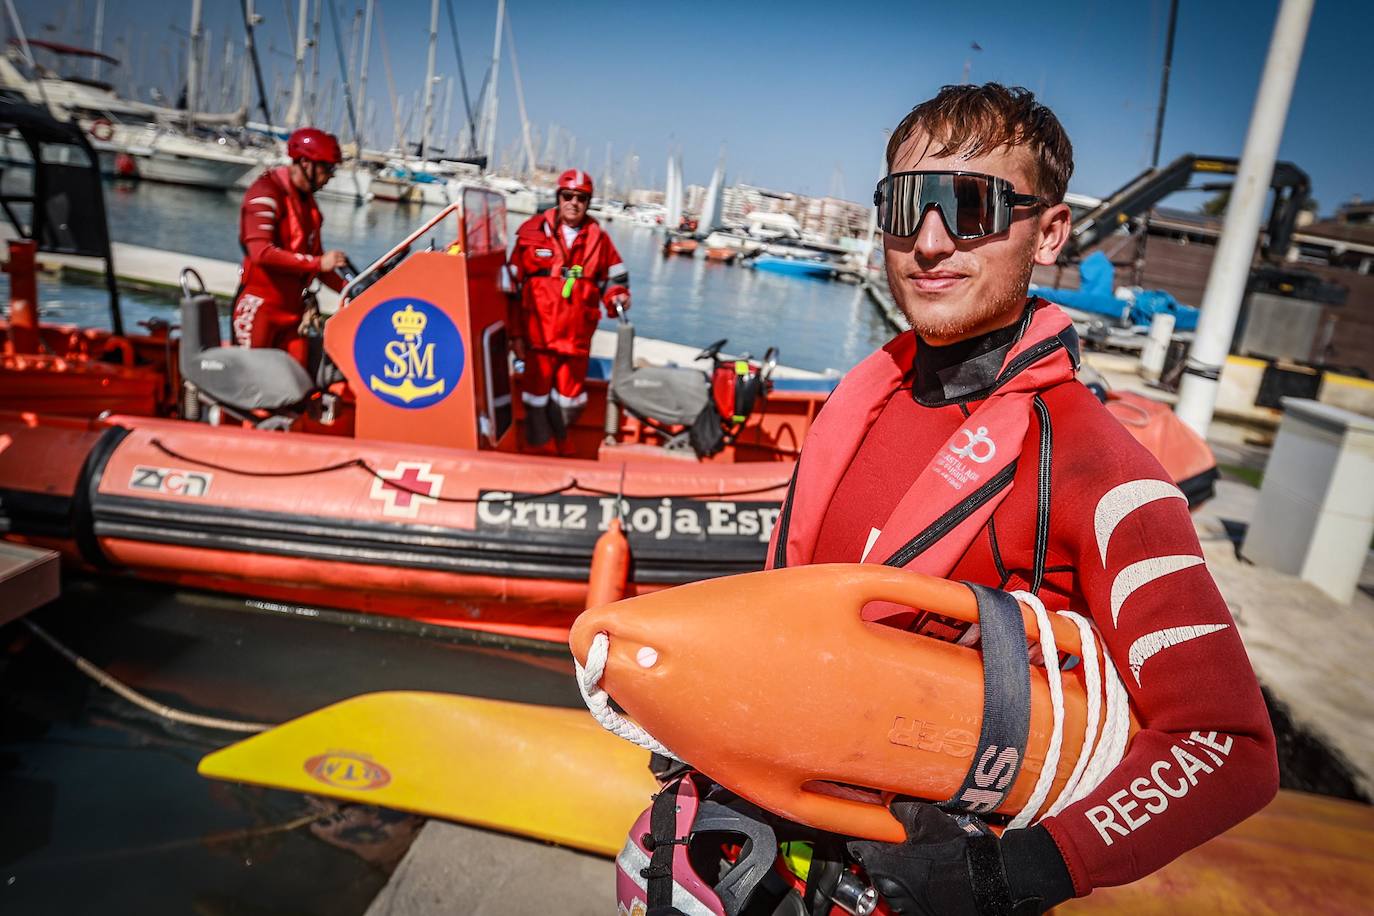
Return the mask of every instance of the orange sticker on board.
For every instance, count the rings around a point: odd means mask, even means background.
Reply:
[[[320,782],[343,789],[358,790],[369,790],[382,788],[390,783],[391,775],[384,766],[362,755],[350,752],[331,752],[310,757],[304,764],[306,772]]]

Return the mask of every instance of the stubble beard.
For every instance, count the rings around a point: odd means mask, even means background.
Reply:
[[[1013,285],[1003,286],[995,297],[979,299],[963,309],[951,313],[939,308],[925,308],[919,298],[913,297],[913,301],[898,301],[899,306],[913,329],[924,340],[951,341],[963,340],[1011,323],[1020,315],[1025,303],[1030,280],[1034,267],[1034,262],[1028,255]]]

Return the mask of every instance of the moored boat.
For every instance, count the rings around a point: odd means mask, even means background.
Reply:
[[[682,255],[690,257],[694,256],[700,243],[695,239],[689,237],[671,236],[664,242],[663,249],[664,255]]]
[[[818,258],[786,257],[771,255],[760,255],[746,259],[745,263],[760,270],[790,275],[831,279],[836,275],[837,269],[834,264]]]

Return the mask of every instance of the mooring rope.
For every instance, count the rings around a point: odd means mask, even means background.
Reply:
[[[451,497],[430,494],[429,490],[419,490],[404,483],[384,476],[381,471],[363,458],[355,458],[311,468],[291,470],[247,470],[197,458],[176,451],[157,438],[151,438],[148,443],[172,459],[244,477],[285,478],[320,475],[351,468],[360,468],[389,487],[417,496],[441,502],[465,504],[490,503],[514,503],[534,501],[574,491],[596,496],[611,496],[639,500],[678,499],[717,499],[760,494],[784,489],[789,481],[785,480],[746,489],[689,493],[658,493],[625,495],[618,491],[609,490],[581,483],[576,477],[570,478],[567,484],[543,492],[505,496]]]
[[[175,722],[213,729],[245,733],[258,733],[274,727],[270,724],[226,719],[185,712],[154,700],[126,685],[67,647],[33,621],[25,619],[23,623],[36,635],[69,661],[79,670],[102,686],[137,706],[158,716]]]

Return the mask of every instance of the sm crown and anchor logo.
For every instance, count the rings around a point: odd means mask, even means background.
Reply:
[[[369,384],[372,390],[392,395],[408,403],[427,396],[443,393],[446,386],[445,379],[435,377],[434,358],[435,344],[423,342],[423,334],[429,318],[423,313],[415,311],[413,304],[407,304],[404,309],[393,312],[390,322],[401,339],[387,342],[383,350],[388,362],[382,373],[389,379],[400,379],[399,383],[384,382],[375,375],[370,376]],[[416,384],[417,378],[429,384]]]
[[[360,322],[354,345],[355,357],[361,374],[368,379],[368,388],[382,400],[395,406],[411,409],[423,408],[439,402],[452,392],[464,368],[465,354],[461,335],[448,315],[434,305],[422,299],[392,299],[377,306]]]

